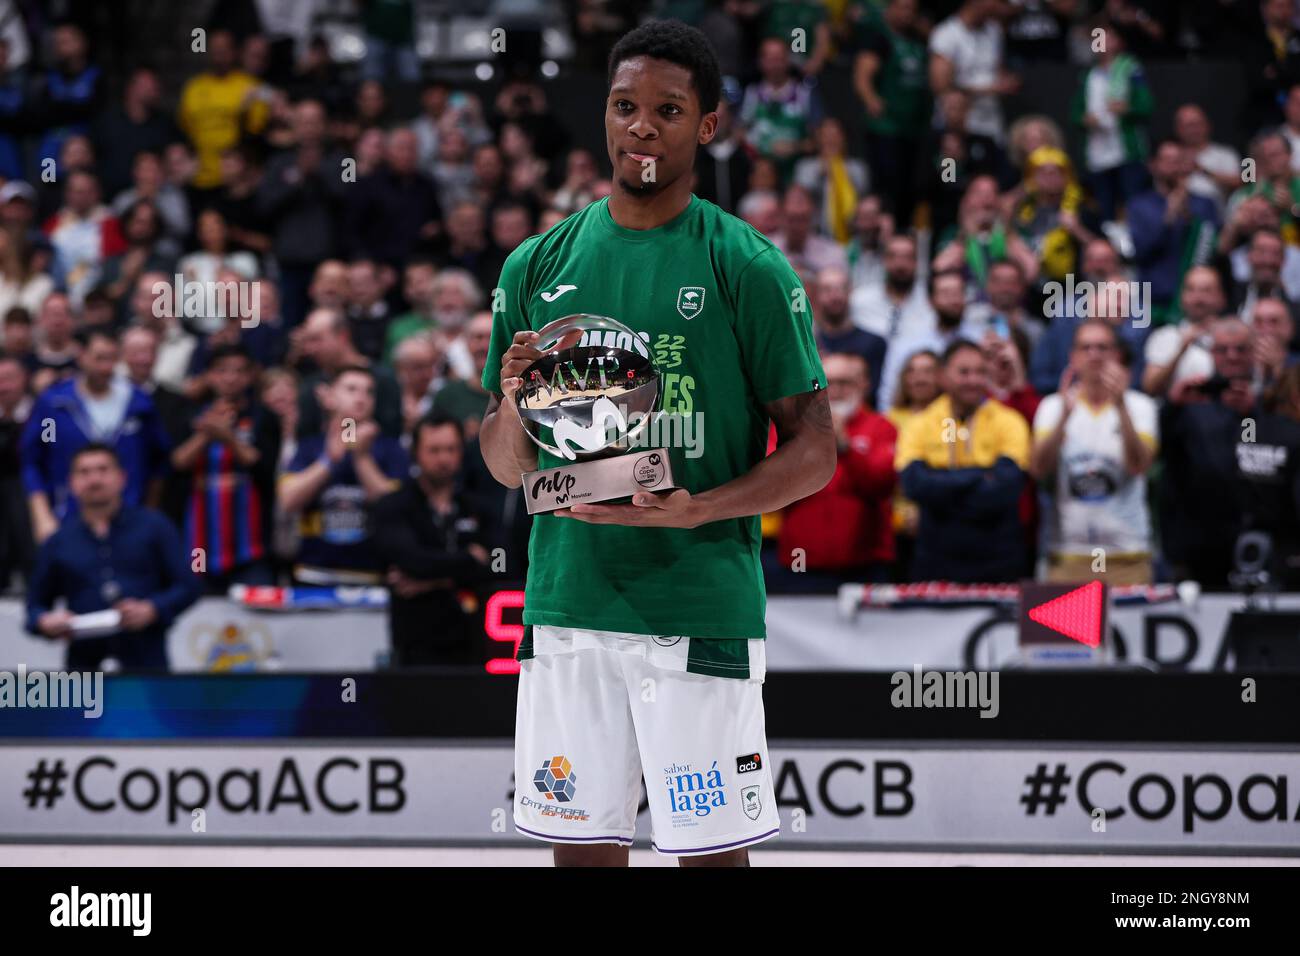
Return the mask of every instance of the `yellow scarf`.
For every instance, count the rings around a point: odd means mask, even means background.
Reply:
[[[835,156],[830,160],[828,172],[828,184],[829,216],[832,235],[837,242],[846,243],[851,237],[851,223],[855,212],[857,196],[856,192],[848,175],[846,165],[842,156]]]

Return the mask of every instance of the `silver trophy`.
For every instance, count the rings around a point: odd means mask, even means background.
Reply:
[[[596,503],[627,497],[639,491],[661,491],[675,488],[667,449],[637,449],[657,410],[660,391],[660,375],[649,358],[634,349],[642,340],[633,331],[611,317],[577,314],[560,318],[541,329],[536,346],[544,355],[522,372],[522,383],[514,399],[526,433],[537,446],[567,464],[521,475],[527,512],[549,512],[578,503]]]

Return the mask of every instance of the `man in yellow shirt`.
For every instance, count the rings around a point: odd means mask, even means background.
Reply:
[[[989,397],[989,371],[983,351],[969,340],[957,339],[945,350],[942,361],[944,393],[907,422],[898,438],[895,462],[904,494],[918,505],[920,514],[911,579],[968,582],[1011,582],[1019,579],[1024,569],[1024,535],[1018,507],[1029,461],[1030,435],[1028,424],[1020,413]]]
[[[259,134],[265,127],[270,114],[264,88],[256,78],[235,68],[236,50],[233,34],[219,29],[208,36],[209,69],[191,78],[183,88],[177,120],[195,149],[199,165],[192,181],[196,188],[206,190],[222,186],[220,159],[222,152],[237,145],[244,134]]]

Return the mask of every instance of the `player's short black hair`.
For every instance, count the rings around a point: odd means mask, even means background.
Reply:
[[[628,32],[614,45],[609,57],[607,71],[607,88],[611,86],[617,67],[625,60],[640,56],[646,56],[674,63],[689,70],[702,114],[716,111],[721,95],[721,78],[717,57],[706,36],[696,28],[676,19],[649,21]]]

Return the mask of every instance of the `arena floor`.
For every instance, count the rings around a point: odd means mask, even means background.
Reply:
[[[0,845],[0,866],[240,866],[401,866],[506,867],[551,865],[550,850],[543,848],[431,848],[313,847],[233,847],[20,845]],[[1300,859],[1273,857],[1007,854],[985,853],[923,853],[832,851],[756,851],[751,855],[754,866],[852,867],[967,867],[976,866],[1073,867],[1300,866]],[[676,866],[675,860],[647,849],[632,851],[632,866]]]

